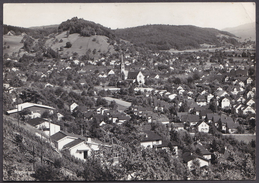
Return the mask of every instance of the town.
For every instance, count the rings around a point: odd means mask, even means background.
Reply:
[[[255,42],[250,40],[234,45],[225,42],[222,46],[208,45],[204,44],[198,50],[152,50],[145,47],[140,47],[122,39],[112,40],[108,38],[109,46],[113,46],[114,50],[105,53],[101,50],[89,49],[82,55],[77,52],[67,53],[63,50],[73,48],[74,44],[63,40],[76,35],[64,32],[62,40],[56,33],[44,37],[56,43],[66,45],[55,50],[50,48],[39,54],[40,41],[35,45],[27,46],[32,38],[25,33],[21,33],[24,46],[18,51],[11,54],[5,53],[3,64],[3,92],[4,144],[9,140],[19,148],[19,152],[11,152],[22,159],[16,161],[25,167],[23,171],[33,172],[35,179],[29,180],[86,180],[91,181],[108,180],[249,180],[255,178],[256,100],[256,73],[255,69],[256,61]],[[18,178],[19,173],[14,177],[15,172],[22,172],[21,168],[5,163],[4,177],[22,180]],[[8,155],[8,144],[4,146],[4,163],[13,161]],[[16,38],[15,31],[10,31],[5,35],[7,40]],[[93,43],[101,41],[100,36],[95,34],[89,37]],[[13,48],[6,41],[4,45],[4,51]],[[46,174],[50,178],[42,178]],[[22,152],[27,155],[23,158]]]

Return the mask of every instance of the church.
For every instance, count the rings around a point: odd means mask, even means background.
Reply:
[[[121,76],[122,80],[126,80],[131,82],[134,83],[138,84],[139,86],[143,86],[145,82],[145,77],[141,71],[133,71],[135,72],[128,71],[125,69],[125,65],[123,57],[123,54],[121,54]]]

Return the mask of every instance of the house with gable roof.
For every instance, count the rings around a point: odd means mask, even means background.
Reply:
[[[126,80],[132,81],[134,84],[135,82],[139,85],[144,85],[145,81],[145,77],[141,71],[136,71],[138,72],[128,72],[128,74],[126,78]]]
[[[34,127],[43,131],[46,135],[50,136],[60,131],[60,125],[55,124],[51,122],[47,119],[41,118],[33,118],[35,119],[31,119],[27,121],[28,124]]]
[[[186,163],[189,170],[193,170],[194,166],[194,161],[198,161],[199,162],[199,166],[202,167],[209,166],[209,163],[210,161],[203,157],[191,152],[185,152],[185,154],[184,152],[182,156],[183,158],[183,162]]]
[[[144,148],[151,147],[149,148],[154,148],[155,146],[162,145],[162,137],[154,132],[152,131],[144,131],[142,132],[143,136],[143,137],[140,142],[141,146],[143,146]]]
[[[209,131],[209,126],[206,122],[202,121],[203,122],[200,122],[196,125],[198,133],[199,132],[208,133]]]
[[[33,118],[41,117],[42,114],[47,111],[49,114],[53,114],[55,109],[55,108],[48,106],[40,104],[33,103],[27,102],[19,104],[16,107],[16,109],[9,110],[8,109],[7,114],[15,114],[25,109],[28,109],[31,113],[30,117]]]

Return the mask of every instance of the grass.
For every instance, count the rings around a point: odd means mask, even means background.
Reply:
[[[56,36],[56,38],[51,38],[46,41],[46,45],[52,47],[53,50],[58,50],[61,46],[65,47],[66,43],[69,42],[72,44],[72,48],[64,48],[64,49],[61,53],[66,54],[68,51],[70,55],[74,52],[77,52],[79,56],[84,55],[85,55],[89,48],[93,51],[95,49],[96,49],[96,53],[93,57],[98,58],[99,54],[98,50],[102,51],[99,53],[106,53],[109,49],[112,54],[114,50],[113,46],[109,45],[107,37],[98,35],[89,37],[81,37],[80,34],[76,33],[74,34],[70,34],[68,38],[66,35],[66,31],[62,33]],[[58,39],[58,42],[55,43],[55,39]],[[62,38],[63,42],[59,42]],[[92,40],[95,38],[95,41]]]
[[[23,47],[23,43],[21,43],[21,41],[23,37],[24,36],[12,36],[4,35],[3,37],[3,41],[4,45],[2,46],[10,46],[10,48],[3,49],[3,54],[7,53],[7,54],[11,55],[14,52],[19,52],[19,49]]]

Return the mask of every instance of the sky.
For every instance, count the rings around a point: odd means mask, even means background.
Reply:
[[[24,27],[28,27],[59,24],[71,18],[76,17],[95,22],[112,29],[132,27],[150,24],[188,25],[194,25],[200,27],[206,27],[215,28],[221,30],[230,27],[234,27],[248,23],[252,23],[256,21],[255,5],[253,2],[245,3],[229,3],[223,2],[213,3],[207,2],[209,3],[29,3],[5,3],[3,9],[3,23],[9,25]]]

